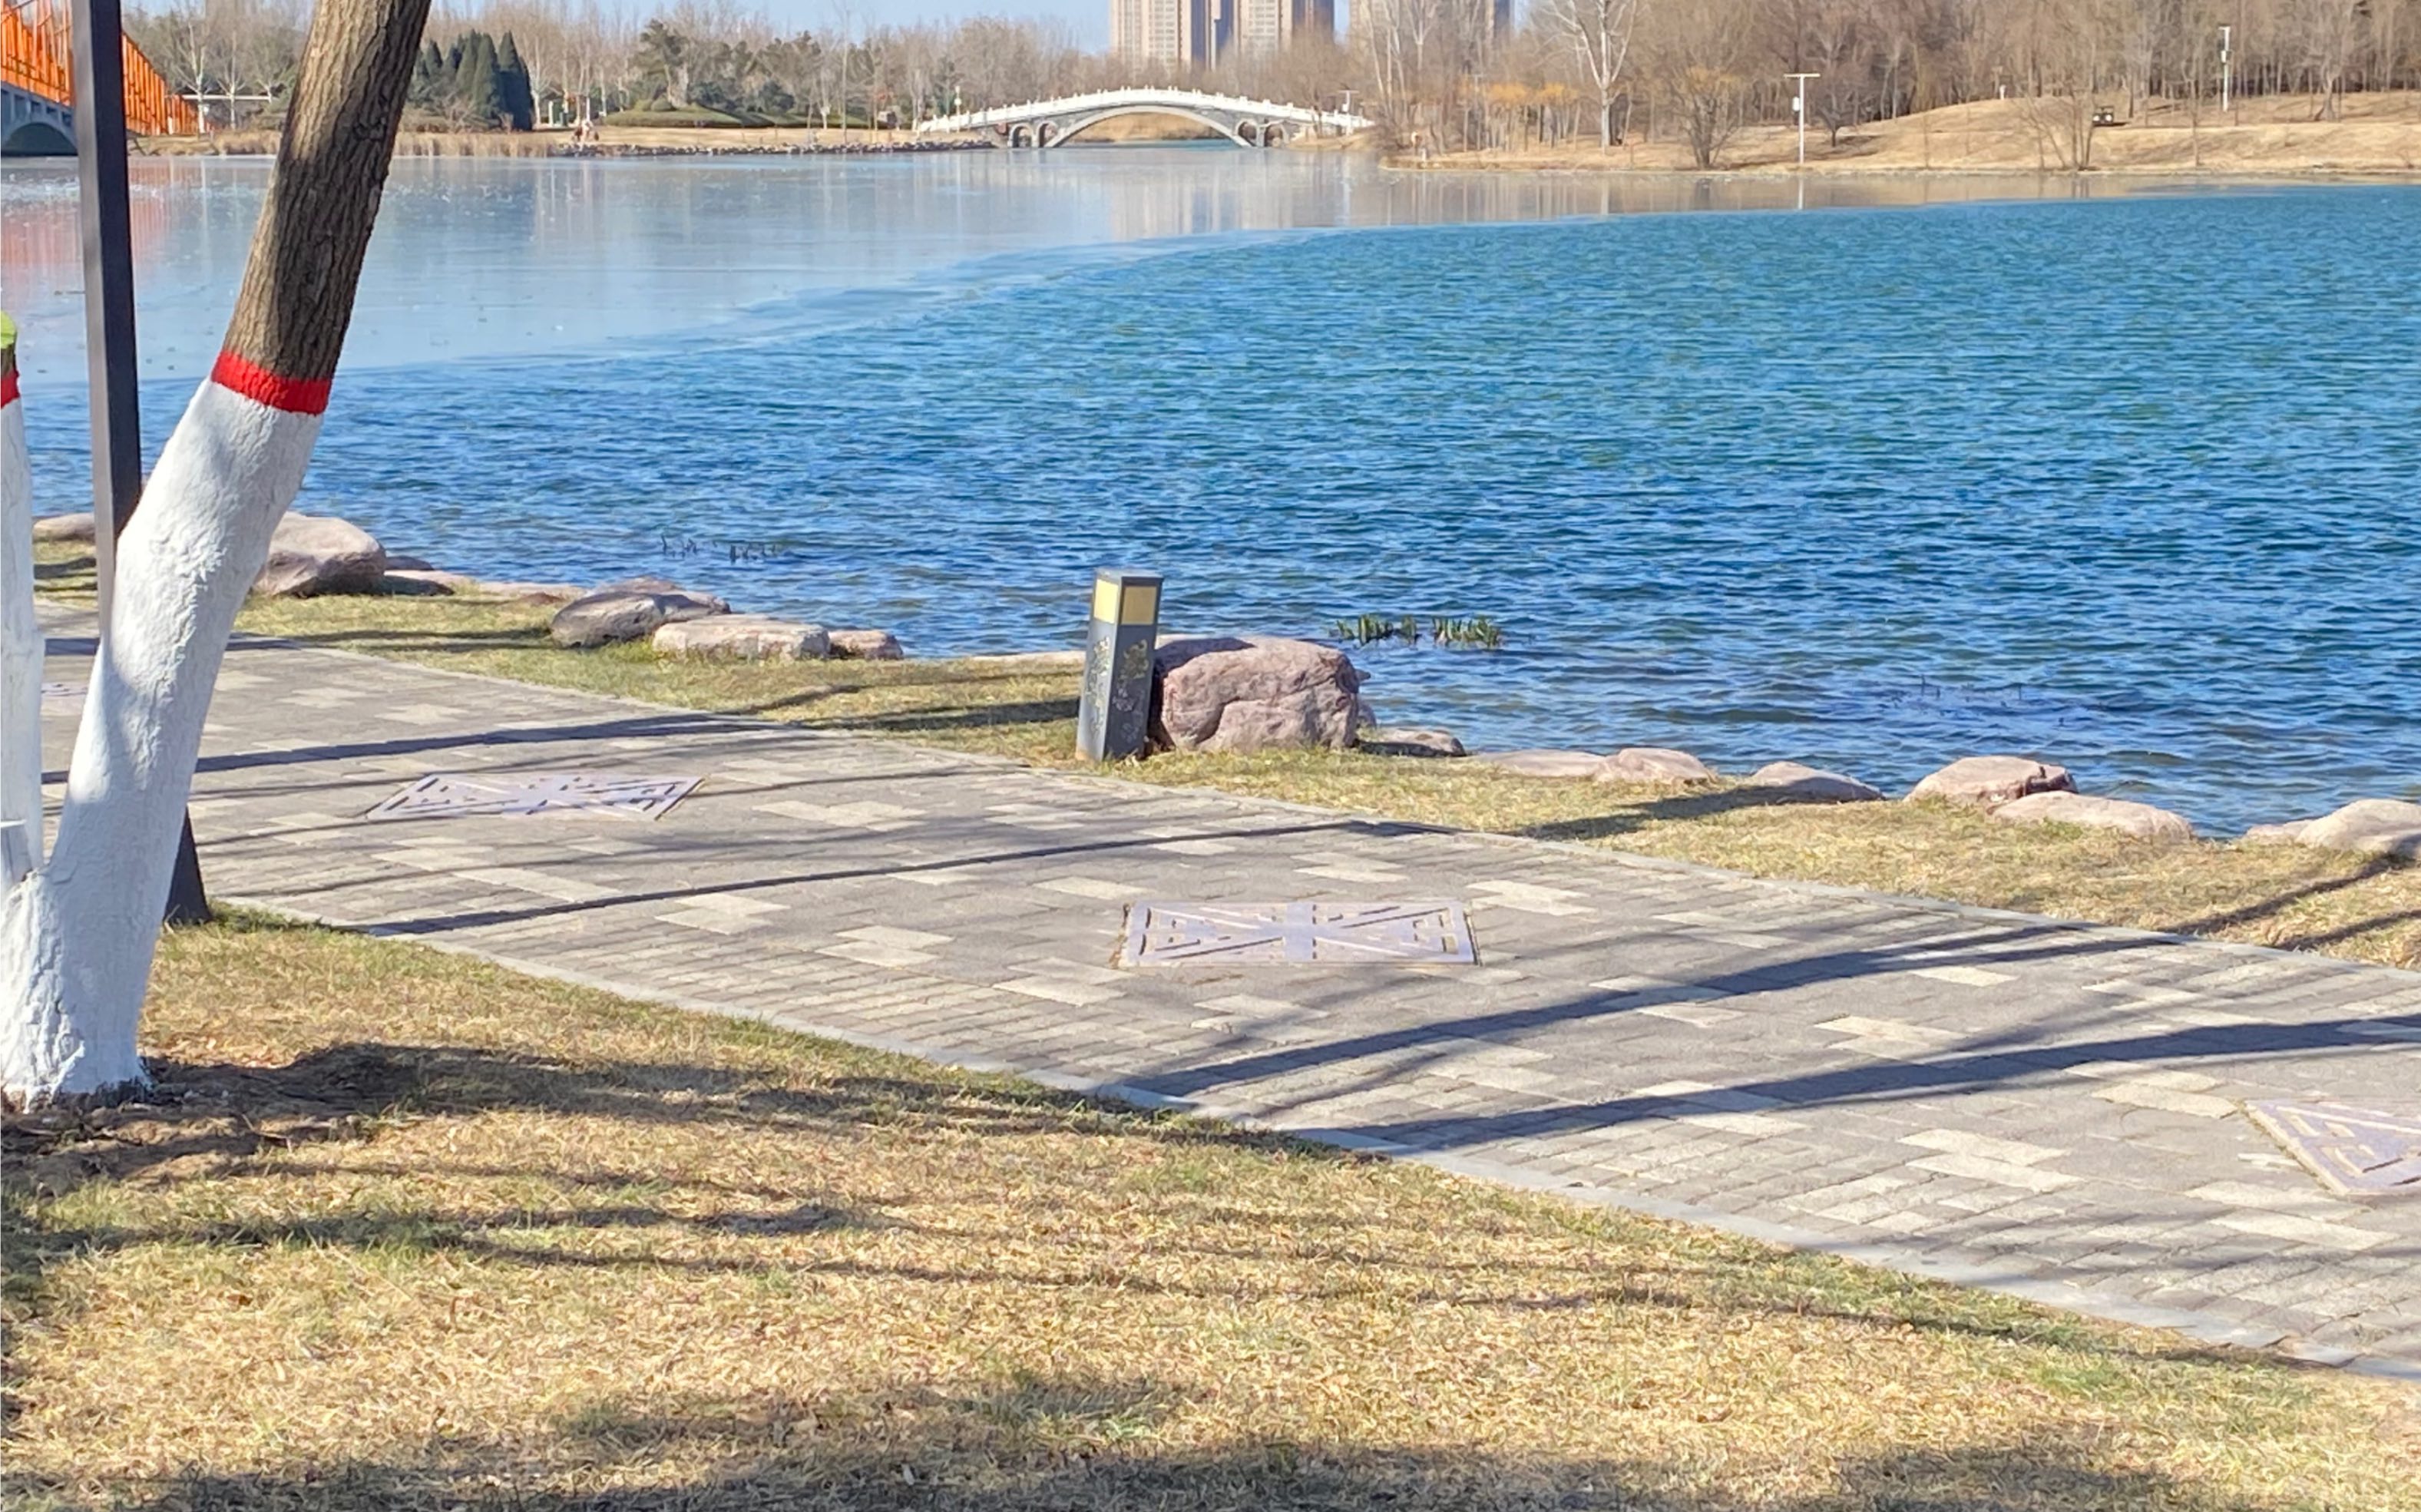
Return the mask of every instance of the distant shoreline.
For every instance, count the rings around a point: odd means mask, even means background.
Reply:
[[[1821,123],[1810,121],[1802,164],[1800,132],[1786,123],[1742,128],[1724,142],[1705,167],[1680,140],[1636,140],[1601,149],[1593,139],[1447,152],[1393,149],[1382,161],[1390,168],[1414,172],[1643,174],[1764,179],[1975,176],[2195,179],[2272,181],[2289,179],[2400,181],[2421,177],[2421,90],[2346,96],[2337,119],[2315,119],[2316,102],[2300,97],[2265,97],[2226,113],[2175,101],[2143,101],[2131,119],[2085,131],[2066,101],[1992,100],[1844,127],[1838,146]]]
[[[406,132],[397,137],[396,158],[509,158],[586,160],[685,157],[903,156],[993,149],[990,142],[968,138],[919,138],[898,132],[813,132],[795,128],[655,128],[630,130],[606,129],[601,141],[579,145],[568,132]],[[279,140],[276,132],[246,130],[198,137],[150,137],[133,144],[133,154],[157,158],[274,156]]]

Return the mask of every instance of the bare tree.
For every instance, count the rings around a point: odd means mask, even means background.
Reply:
[[[1809,23],[1808,62],[1820,75],[1813,92],[1813,112],[1828,132],[1828,145],[1837,150],[1843,131],[1859,123],[1873,90],[1876,69],[1874,35],[1866,8],[1854,0],[1833,0],[1816,11]]]
[[[2370,25],[2370,0],[2292,0],[2290,24],[2300,43],[2317,99],[2313,118],[2337,119],[2350,67]]]
[[[1637,0],[1547,0],[1541,9],[1550,25],[1562,34],[1570,45],[1585,77],[1596,93],[1601,149],[1610,148],[1616,141],[1615,110],[1630,52]]]
[[[1704,171],[1719,165],[1723,152],[1744,121],[1751,98],[1746,69],[1755,0],[1695,0],[1690,5],[1666,4],[1658,8],[1650,36],[1650,54],[1666,106],[1679,119],[1695,164]]]

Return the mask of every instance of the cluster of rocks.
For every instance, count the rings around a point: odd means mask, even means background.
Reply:
[[[598,586],[478,580],[386,552],[368,534],[342,520],[290,513],[279,523],[255,592],[286,597],[335,593],[467,594],[556,605],[550,634],[558,645],[583,648],[646,639],[666,656],[752,661],[899,660],[904,654],[896,637],[882,630],[841,630],[734,611],[726,600],[657,577],[630,578]],[[1341,650],[1320,643],[1277,637],[1188,635],[1164,640],[1154,653],[1150,740],[1161,750],[1237,754],[1283,749],[1358,749],[1375,756],[1466,758],[1465,746],[1445,729],[1374,725],[1360,694],[1365,678]],[[2021,756],[1977,756],[1956,760],[1917,783],[1904,801],[1974,807],[2003,822],[2069,824],[2159,841],[2189,841],[2195,833],[2183,817],[2148,803],[2079,792],[2067,768]],[[1719,783],[1722,774],[1687,751],[1641,745],[1607,753],[1539,749],[1488,754],[1471,758],[1501,771],[1535,778],[1680,787]],[[2374,798],[2352,803],[2324,817],[2255,827],[2245,840],[2421,859],[2421,803]],[[1837,803],[1884,802],[1884,792],[1852,777],[1790,760],[1758,767],[1734,785],[1762,802]],[[38,539],[90,542],[91,515],[55,516],[35,522]],[[1081,661],[1080,652],[1027,660]]]
[[[2059,823],[2118,831],[2148,839],[2189,839],[2194,832],[2183,818],[2149,804],[2080,794],[2067,769],[2022,756],[1984,756],[1962,758],[1925,777],[1907,796],[1907,802],[1943,803],[1981,809],[2007,823]],[[1687,752],[1639,746],[1602,756],[1579,751],[1520,751],[1482,757],[1490,764],[1529,776],[1578,778],[1633,785],[1683,785],[1717,781],[1721,774]],[[1758,768],[1737,783],[1762,802],[1832,803],[1882,802],[1887,797],[1881,789],[1850,776],[1792,761],[1779,761]]]
[[[879,630],[831,630],[817,624],[733,611],[727,600],[659,577],[633,577],[586,590],[561,605],[550,621],[550,638],[562,647],[581,648],[648,639],[658,652],[676,657],[749,661],[793,661],[841,658],[887,661],[903,659],[904,651],[890,631]]]
[[[387,552],[371,534],[342,519],[290,511],[276,525],[266,560],[252,591],[262,596],[297,598],[344,594],[381,594],[422,597],[465,595],[558,606],[549,625],[557,645],[582,648],[651,637],[655,648],[667,655],[742,660],[903,659],[904,651],[892,632],[880,629],[838,630],[732,611],[727,601],[656,577],[631,578],[598,586],[480,579],[437,569],[426,559]],[[94,518],[89,512],[42,518],[34,523],[37,539],[88,544],[94,540]]]

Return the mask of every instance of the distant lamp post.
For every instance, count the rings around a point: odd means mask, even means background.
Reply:
[[[102,658],[110,640],[117,538],[137,507],[144,483],[139,417],[121,21],[118,0],[74,0],[71,10],[72,76],[89,384],[98,642]],[[182,829],[164,914],[170,923],[207,922],[211,916],[189,818]]]
[[[1807,81],[1821,77],[1820,73],[1801,72],[1784,75],[1795,85],[1792,103],[1797,128],[1797,155],[1799,166],[1804,167],[1806,160],[1806,109],[1805,86]]]
[[[1094,762],[1119,759],[1142,753],[1148,734],[1154,655],[1163,578],[1157,574],[1103,569],[1097,571],[1092,598],[1078,726],[1078,754]]]

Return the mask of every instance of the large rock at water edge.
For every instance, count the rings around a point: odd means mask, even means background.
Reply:
[[[1959,759],[1923,778],[1908,795],[1908,801],[1933,800],[1970,806],[1990,807],[2035,793],[2076,790],[2071,775],[2064,767],[2013,756],[1977,756]]]
[[[2328,849],[2421,859],[2421,803],[2382,799],[2356,801],[2303,827],[2295,838],[2304,845]]]
[[[721,599],[667,586],[665,590],[631,586],[610,585],[562,606],[552,618],[549,632],[556,644],[569,647],[588,647],[650,637],[664,624],[729,613],[728,604]]]
[[[95,541],[94,515],[89,511],[43,517],[35,520],[31,527],[34,540],[89,544]]]
[[[1884,796],[1881,791],[1853,778],[1792,761],[1780,761],[1762,767],[1743,781],[1746,787],[1763,790],[1777,802],[1827,803],[1849,803],[1881,801]]]
[[[1164,644],[1156,650],[1151,735],[1155,743],[1166,748],[1237,753],[1276,748],[1323,747],[1342,751],[1351,746],[1363,713],[1357,693],[1364,678],[1345,655],[1335,648],[1302,640],[1246,636],[1180,639]]]
[[[1713,780],[1719,774],[1693,755],[1672,748],[1633,747],[1621,749],[1604,758],[1594,777],[1601,782],[1634,784],[1673,785]]]
[[[1355,742],[1356,749],[1376,756],[1442,758],[1462,757],[1467,754],[1462,742],[1450,732],[1441,729],[1389,726],[1367,726],[1358,732]]]
[[[2190,822],[2178,814],[2146,803],[2058,791],[2029,794],[1992,808],[1992,818],[2013,823],[2059,823],[2114,831],[2145,839],[2181,842],[2195,837]]]
[[[821,627],[762,616],[728,614],[664,623],[654,631],[652,645],[659,653],[682,657],[759,661],[820,660],[829,653],[828,634]]]
[[[880,629],[845,629],[829,631],[829,654],[836,658],[873,661],[898,661],[905,659],[904,648],[892,631]]]
[[[384,551],[370,534],[341,519],[288,512],[275,526],[267,558],[252,590],[261,595],[292,597],[376,592],[388,567]]]

